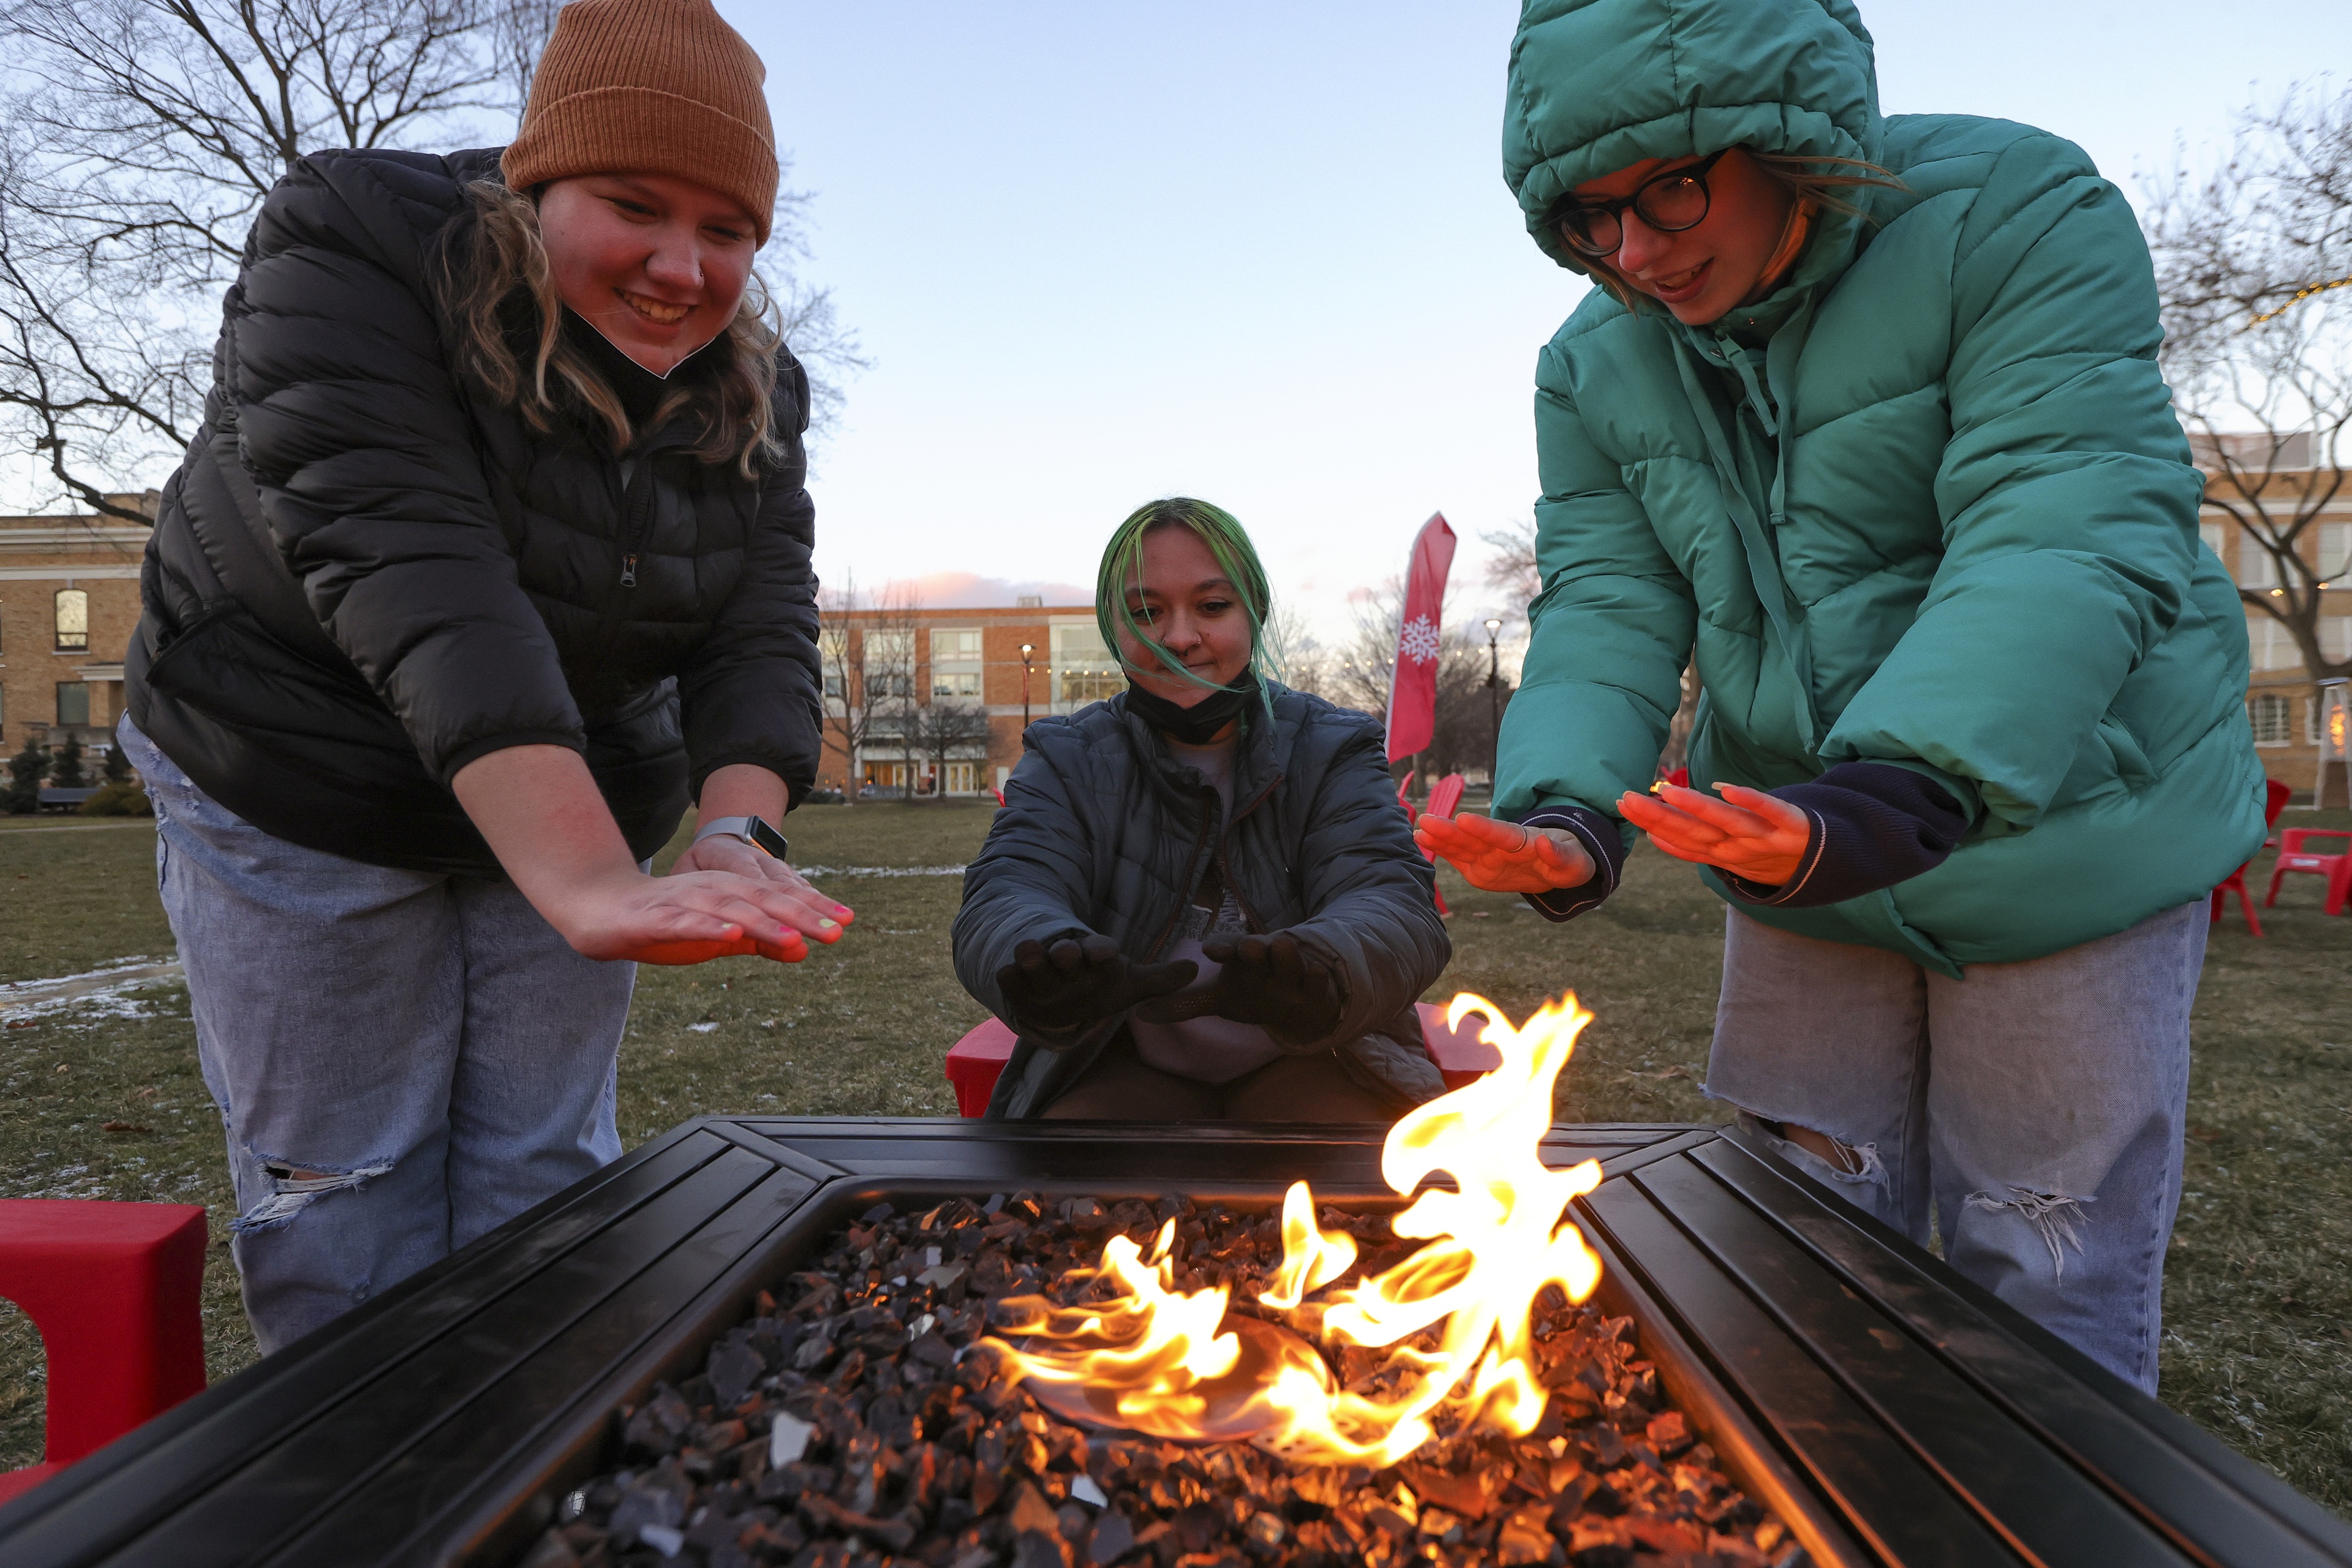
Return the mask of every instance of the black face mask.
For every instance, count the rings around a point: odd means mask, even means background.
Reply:
[[[1255,670],[1246,669],[1233,684],[1212,690],[1200,702],[1186,708],[1150,692],[1130,679],[1127,696],[1127,709],[1176,742],[1195,746],[1207,744],[1218,731],[1241,715],[1261,692]]]

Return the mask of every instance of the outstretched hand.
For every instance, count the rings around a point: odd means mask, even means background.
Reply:
[[[1001,994],[1016,1024],[1060,1032],[1083,1027],[1142,1002],[1178,991],[1197,978],[1198,965],[1189,960],[1141,964],[1129,960],[1112,938],[1090,933],[1081,938],[1064,938],[1048,944],[1032,939],[1016,944],[1013,963],[999,970],[995,978]]]
[[[1414,825],[1415,840],[1424,852],[1446,859],[1473,886],[1490,892],[1540,893],[1585,884],[1596,872],[1591,856],[1576,835],[1563,829],[1526,826],[1470,813],[1459,813],[1450,818],[1423,815]]]
[[[1653,844],[1666,854],[1691,862],[1711,865],[1758,884],[1778,888],[1795,875],[1810,841],[1811,820],[1801,807],[1762,792],[1733,784],[1717,784],[1721,798],[1671,784],[1659,784],[1654,795],[1627,791],[1618,803],[1623,816],[1648,834]]]
[[[1222,965],[1217,976],[1205,987],[1143,1004],[1136,1015],[1148,1022],[1169,1023],[1212,1016],[1260,1026],[1279,1041],[1302,1045],[1324,1039],[1339,1023],[1343,999],[1338,978],[1326,961],[1291,934],[1284,933],[1210,938],[1202,943],[1203,956]]]

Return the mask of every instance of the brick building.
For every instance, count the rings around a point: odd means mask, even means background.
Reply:
[[[2247,704],[2255,743],[2269,777],[2286,784],[2307,800],[2317,784],[2321,726],[2326,711],[2322,694],[2289,630],[2254,605],[2247,605],[2251,671]],[[2318,507],[2298,542],[2298,552],[2322,590],[2317,632],[2321,658],[2331,663],[2352,663],[2352,493],[2336,497]],[[2241,589],[2262,595],[2279,589],[2277,559],[2245,534],[2229,510],[2210,499],[2200,519],[2204,545],[2219,556]],[[2270,484],[2281,494],[2265,501],[2273,521],[2282,522],[2294,515],[2297,501],[2284,492],[2326,480],[2326,475],[2300,471],[2275,475]],[[2341,778],[2330,781],[2328,805],[2343,805]],[[2231,493],[2219,478],[2209,479],[2208,498]]]
[[[149,526],[89,516],[0,517],[0,751],[11,755],[29,741],[53,746],[77,735],[93,763],[111,747],[113,724],[121,712],[124,653],[140,615],[139,565],[151,531]],[[156,496],[113,498],[152,510]]]
[[[896,795],[972,796],[1000,786],[1020,756],[1024,719],[1066,712],[1122,690],[1125,680],[1102,642],[1091,605],[1050,605],[1028,599],[1008,607],[926,609],[880,608],[826,614],[822,639],[827,716],[820,783],[828,787]]]

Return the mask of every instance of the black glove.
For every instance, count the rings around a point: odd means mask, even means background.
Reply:
[[[1149,1022],[1170,1023],[1210,1015],[1259,1026],[1286,1043],[1305,1044],[1323,1040],[1339,1023],[1343,999],[1338,976],[1327,960],[1287,932],[1274,934],[1213,938],[1202,942],[1203,955],[1222,965],[1218,977],[1202,991],[1144,1004],[1136,1015]]]
[[[1016,1025],[1058,1033],[1078,1029],[1121,1012],[1141,1001],[1178,991],[1196,979],[1200,967],[1190,960],[1147,964],[1129,962],[1111,938],[1091,933],[1081,938],[1063,938],[1049,944],[1030,939],[1015,945],[1013,963],[999,971],[995,980]]]

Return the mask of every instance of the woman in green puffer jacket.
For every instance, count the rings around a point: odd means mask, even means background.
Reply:
[[[1787,1157],[1924,1244],[1934,1215],[1953,1264],[2125,1378],[2153,1389],[2163,1250],[2178,1201],[2190,1005],[2203,952],[2202,896],[2261,843],[2263,782],[2242,708],[2248,654],[2237,594],[2195,531],[2201,487],[2156,365],[2158,301],[2133,214],[2077,147],[2026,125],[1955,116],[1879,116],[1870,37],[1846,1],[1535,0],[1513,45],[1505,137],[1507,173],[1538,245],[1596,287],[1539,356],[1538,554],[1542,577],[1523,683],[1504,724],[1495,817],[1426,824],[1423,839],[1481,887],[1523,892],[1556,920],[1585,912],[1608,896],[1633,830],[1691,862],[1729,905],[1724,990],[1707,1088]],[[1690,742],[1692,778],[1720,791],[1647,790],[1691,658],[1706,690]]]

